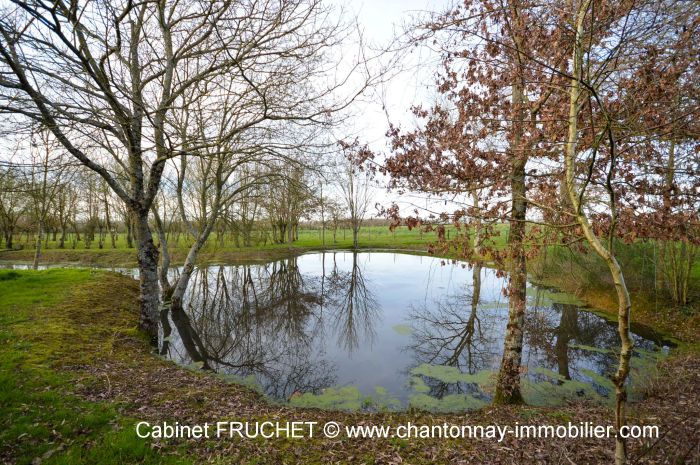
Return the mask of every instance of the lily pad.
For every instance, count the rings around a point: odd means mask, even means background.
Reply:
[[[413,334],[414,330],[411,326],[400,324],[396,325],[391,328],[398,334],[401,335],[408,335]]]

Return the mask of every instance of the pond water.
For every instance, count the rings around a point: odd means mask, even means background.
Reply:
[[[432,411],[461,411],[489,404],[501,358],[508,308],[503,292],[506,282],[492,269],[464,264],[443,264],[441,259],[403,254],[338,252],[314,253],[256,265],[200,267],[192,277],[183,312],[163,311],[159,351],[165,357],[192,368],[210,370],[229,380],[248,384],[273,400],[294,405],[347,410],[399,410],[411,407]],[[616,324],[583,307],[573,297],[529,285],[524,347],[522,389],[526,402],[537,405],[554,405],[576,399],[612,400],[610,377],[617,365],[616,349],[619,345]],[[634,329],[635,348],[630,386],[633,395],[668,347],[645,331]]]

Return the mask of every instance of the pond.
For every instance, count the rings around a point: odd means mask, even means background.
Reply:
[[[492,269],[460,263],[448,264],[437,258],[394,253],[366,252],[310,253],[264,264],[201,267],[192,278],[185,300],[185,312],[163,311],[159,351],[163,356],[192,368],[210,370],[227,379],[247,384],[274,401],[303,406],[349,410],[399,410],[414,408],[437,412],[464,411],[489,404],[501,358],[508,308],[503,292],[506,281]],[[610,377],[617,365],[616,351],[619,344],[615,323],[583,307],[573,297],[529,285],[523,363],[522,389],[526,402],[536,405],[555,405],[574,399],[612,400]],[[632,396],[668,348],[650,332],[634,328],[635,347],[630,384]]]

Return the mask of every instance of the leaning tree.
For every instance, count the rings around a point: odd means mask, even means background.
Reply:
[[[599,3],[583,0],[562,8],[570,22],[564,45],[571,53],[570,66],[558,75],[557,92],[568,97],[568,105],[553,109],[546,125],[553,147],[563,147],[562,162],[565,174],[563,186],[568,198],[564,213],[576,223],[568,234],[584,238],[590,249],[606,263],[614,286],[618,307],[618,332],[621,343],[618,368],[612,378],[615,388],[616,464],[626,463],[628,457],[625,438],[620,433],[626,422],[627,381],[634,344],[630,332],[631,296],[625,281],[625,271],[617,259],[618,239],[669,239],[669,229],[677,229],[679,234],[670,238],[688,242],[696,239],[686,233],[693,226],[698,224],[697,202],[692,195],[698,190],[697,165],[685,164],[685,174],[676,173],[673,146],[668,150],[650,150],[668,138],[675,142],[681,138],[697,147],[698,127],[695,121],[700,110],[695,89],[684,83],[688,75],[697,75],[697,60],[688,59],[687,54],[698,56],[692,39],[700,30],[700,8],[690,4],[681,7],[673,2],[648,1]],[[656,67],[675,75],[672,86],[663,92],[649,79],[638,79]]]

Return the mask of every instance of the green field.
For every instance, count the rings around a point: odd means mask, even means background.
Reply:
[[[352,249],[352,230],[338,228],[334,242],[332,231],[326,230],[325,237],[319,229],[300,229],[297,240],[290,243],[276,243],[260,240],[250,247],[236,246],[231,236],[227,234],[222,238],[213,232],[200,254],[200,262],[234,262],[239,260],[275,258],[290,251]],[[88,249],[83,240],[72,242],[72,236],[66,240],[63,248],[59,248],[59,242],[53,240],[51,234],[42,246],[42,263],[73,263],[89,265],[132,265],[136,263],[135,248],[128,248],[124,233],[116,235],[115,247],[112,247],[110,238],[106,237],[102,249],[95,240]],[[427,253],[428,245],[437,242],[437,233],[433,231],[425,232],[417,228],[411,229],[401,226],[391,230],[386,226],[366,226],[361,229],[359,237],[359,249],[399,249],[413,253]],[[29,235],[17,236],[13,250],[0,250],[0,261],[13,262],[32,262],[34,255],[35,239]],[[172,258],[174,263],[183,262],[192,239],[185,234],[172,234],[167,238]],[[496,247],[502,247],[505,243],[508,229],[503,227],[491,243]],[[454,227],[448,225],[446,237],[453,240],[458,233]],[[447,257],[458,257],[459,253],[453,248],[448,253],[440,255]],[[154,241],[158,246],[159,240],[154,235]]]
[[[366,226],[361,229],[359,239],[360,247],[421,246],[438,238],[435,232],[423,232],[416,228],[410,230],[404,226],[399,226],[392,231],[386,226]],[[299,229],[298,239],[290,245],[296,247],[330,247],[347,248],[352,246],[352,230],[345,228],[336,230],[336,241],[333,240],[333,233],[330,229],[325,231],[325,242],[323,239],[324,235],[320,229]],[[82,235],[80,241],[75,241],[75,248],[73,244],[74,234],[69,234],[62,249],[67,250],[128,250],[126,237],[124,233],[118,233],[115,242],[116,247],[112,247],[110,236],[105,236],[103,248],[99,247],[97,240],[93,240],[87,248]],[[222,240],[216,233],[212,233],[206,247],[210,249],[239,250],[247,250],[251,247],[236,247],[230,234],[225,234]],[[290,244],[277,244],[261,238],[261,234],[254,232],[253,237],[254,244],[252,248],[261,249],[287,248]],[[16,237],[14,247],[24,249],[35,249],[35,236],[23,234]],[[188,246],[189,239],[185,233],[169,235],[168,240],[170,247],[179,248]],[[50,250],[59,248],[59,239],[53,240],[53,234],[48,234],[48,240],[44,240],[43,247]],[[450,235],[454,236],[454,228],[449,227]],[[157,243],[157,236],[153,236]]]

